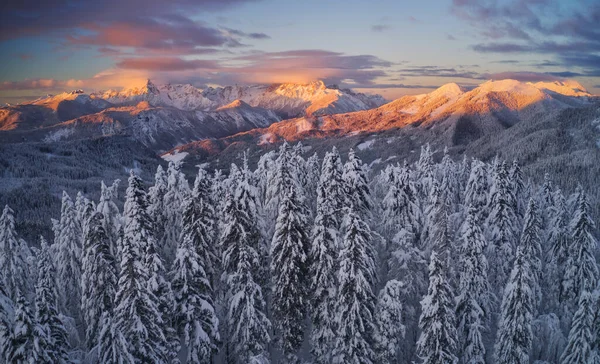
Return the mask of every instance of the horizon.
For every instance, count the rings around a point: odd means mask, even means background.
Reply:
[[[299,3],[282,3],[271,0],[207,0],[200,3],[184,0],[166,4],[136,0],[97,2],[83,1],[75,6],[65,0],[54,0],[34,7],[27,1],[8,1],[0,6],[0,52],[3,66],[0,72],[0,104],[29,101],[43,96],[78,89],[90,92],[143,86],[148,78],[156,83],[189,84],[201,89],[211,86],[286,83],[304,84],[316,80],[365,93],[379,94],[389,101],[405,95],[426,93],[450,82],[471,88],[490,79],[514,79],[525,82],[576,80],[592,94],[600,95],[600,27],[595,19],[600,15],[600,5],[596,1],[582,0],[565,3],[558,1],[499,0],[483,4],[467,0],[436,0],[426,4],[401,4],[388,0],[370,3],[354,0],[342,7],[333,2],[320,3],[315,0]]]

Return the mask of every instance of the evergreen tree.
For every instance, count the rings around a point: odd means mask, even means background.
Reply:
[[[180,162],[170,162],[168,169],[168,179],[167,190],[164,196],[163,204],[164,210],[164,232],[161,244],[162,249],[161,254],[167,266],[169,268],[175,257],[175,254],[182,229],[182,211],[181,207],[185,198],[189,193],[189,186],[184,174],[180,171],[181,167]]]
[[[311,317],[313,326],[311,335],[312,353],[317,363],[330,363],[334,336],[334,322],[333,315],[335,307],[338,263],[337,265],[338,229],[340,222],[338,218],[340,205],[342,201],[339,188],[331,188],[330,178],[334,179],[334,183],[338,183],[335,178],[339,177],[338,163],[337,155],[333,152],[327,154],[324,160],[321,177],[317,189],[317,213],[312,234],[312,241],[310,253],[311,263],[310,286],[312,294],[312,306]]]
[[[49,346],[47,342],[49,338],[47,334],[41,326],[37,324],[33,315],[24,296],[18,290],[15,311],[15,315],[12,334],[9,341],[8,349],[6,353],[6,362],[18,364],[49,363],[55,362],[47,350]]]
[[[76,320],[80,320],[81,288],[81,261],[82,257],[81,234],[80,226],[77,221],[76,213],[72,202],[67,193],[63,191],[60,225],[60,232],[56,242],[58,250],[56,258],[57,280],[61,283],[58,286],[60,301],[65,312]]]
[[[0,358],[4,359],[6,354],[10,347],[10,339],[12,332],[12,326],[13,320],[15,316],[14,307],[14,303],[8,296],[4,288],[4,281],[1,276],[0,277]],[[3,274],[0,271],[0,275]]]
[[[226,198],[223,222],[228,222],[222,227],[220,241],[223,248],[223,258],[224,280],[228,287],[227,300],[227,325],[228,341],[233,345],[232,349],[236,364],[250,363],[253,358],[266,358],[267,352],[267,345],[270,340],[270,322],[265,313],[266,307],[261,288],[254,278],[260,270],[260,261],[258,252],[256,250],[257,240],[261,238],[248,215],[248,211],[240,208],[230,192]]]
[[[591,362],[592,356],[592,350],[594,343],[593,331],[595,304],[592,294],[588,291],[582,291],[579,300],[579,307],[573,318],[571,329],[569,333],[568,344],[561,357],[561,363],[568,364],[586,364]]]
[[[118,199],[118,187],[121,181],[117,179],[113,183],[111,187],[107,187],[103,181],[101,183],[101,194],[99,203],[96,207],[96,211],[102,213],[104,217],[103,222],[105,230],[110,240],[110,252],[117,260],[121,258],[118,255],[118,250],[119,232],[122,227],[122,218],[115,201]]]
[[[465,199],[465,206],[473,206],[473,207],[477,213],[478,222],[484,222],[486,215],[487,197],[488,188],[487,171],[484,163],[474,158],[471,165],[471,172],[466,186]]]
[[[461,362],[472,364],[485,362],[484,358],[486,352],[482,337],[485,322],[489,319],[490,309],[490,289],[487,277],[488,265],[484,252],[486,243],[477,220],[477,210],[471,205],[463,228],[462,245],[460,251],[458,293],[456,300],[457,329],[460,341]]]
[[[151,235],[151,220],[147,212],[147,204],[146,195],[142,187],[142,181],[132,173],[129,179],[129,186],[127,190],[124,210],[125,214],[125,229],[121,249],[121,260],[115,311],[115,323],[128,344],[129,353],[135,358],[136,362],[158,362],[165,361],[164,353],[166,352],[167,344],[163,330],[164,324],[161,313],[158,308],[159,300],[149,288],[150,274],[144,260],[144,254],[149,245],[149,240],[154,239]]]
[[[343,174],[343,167],[338,150],[334,147],[331,152],[327,152],[323,160],[319,181],[319,185],[317,189],[317,209],[321,208],[331,210],[334,215],[336,223],[335,228],[339,230],[343,217],[343,208],[346,197],[344,189],[345,185]]]
[[[525,215],[523,231],[521,237],[520,245],[525,253],[530,264],[533,276],[531,278],[532,288],[536,298],[535,303],[536,310],[541,301],[541,292],[540,283],[542,270],[541,259],[540,229],[541,225],[538,215],[538,210],[536,204],[532,198],[529,202]]]
[[[594,255],[598,245],[596,240],[592,234],[594,228],[594,224],[589,214],[590,207],[583,189],[579,188],[576,203],[574,215],[570,225],[571,235],[571,241],[567,253],[568,255],[565,264],[565,271],[562,286],[562,291],[564,306],[568,317],[573,314],[576,308],[577,300],[583,291],[592,291],[597,287],[599,273],[596,261]]]
[[[559,189],[554,195],[554,203],[550,215],[550,225],[547,239],[548,251],[546,256],[546,260],[543,284],[544,303],[549,311],[557,312],[561,301],[562,293],[562,283],[564,275],[564,269],[568,254],[569,242],[569,223],[567,215],[565,198]]]
[[[278,156],[274,163],[274,171],[269,174],[269,180],[266,189],[264,205],[266,228],[266,236],[272,236],[275,227],[274,224],[277,218],[280,206],[284,196],[287,192],[288,186],[292,183],[297,183],[294,179],[291,158],[291,148],[285,141],[280,148]]]
[[[366,174],[363,164],[359,157],[357,157],[353,149],[350,149],[348,156],[348,161],[344,164],[342,177],[344,182],[344,190],[346,198],[346,205],[352,204],[357,212],[365,219],[370,219],[370,211],[373,204]]]
[[[382,202],[383,208],[383,215],[382,222],[385,235],[389,237],[395,236],[399,231],[398,227],[401,227],[412,235],[416,245],[421,229],[421,212],[418,205],[418,196],[416,190],[409,179],[409,172],[405,167],[393,172],[388,191]]]
[[[17,298],[17,291],[29,292],[30,287],[30,283],[28,279],[28,273],[26,259],[21,243],[18,238],[15,228],[14,213],[10,206],[6,205],[0,218],[0,276],[3,280],[2,284],[8,297],[14,302]]]
[[[150,187],[148,191],[149,213],[155,224],[155,229],[154,231],[157,241],[162,241],[165,230],[165,224],[167,220],[164,199],[168,189],[168,180],[167,175],[161,165],[158,165],[155,175],[155,181],[154,186]]]
[[[372,246],[372,233],[368,226],[351,207],[344,223],[346,230],[340,255],[340,266],[338,275],[339,283],[339,288],[336,321],[336,337],[333,354],[332,363],[336,364],[347,363],[373,363],[376,358],[374,350],[375,338],[375,324],[374,307],[375,297],[372,290],[376,280],[376,274],[374,262],[374,250]]]
[[[111,313],[113,309],[117,283],[116,262],[110,251],[110,239],[104,227],[104,215],[96,212],[89,221],[89,227],[84,242],[83,268],[81,285],[82,289],[82,299],[81,304],[83,320],[86,325],[86,342],[89,349],[97,344],[99,333],[101,329],[101,322],[103,313],[107,312]]]
[[[494,184],[491,191],[490,204],[490,214],[487,220],[488,240],[490,244],[488,247],[490,262],[490,276],[492,280],[492,286],[499,290],[505,285],[511,269],[511,264],[514,257],[514,250],[517,244],[517,224],[513,201],[514,197],[511,190],[506,169],[506,165],[503,161],[497,168],[494,178]]]
[[[431,252],[431,259],[429,267],[429,286],[427,294],[421,302],[422,311],[419,322],[419,326],[421,330],[421,335],[417,343],[417,350],[424,363],[457,363],[458,359],[456,356],[457,346],[457,341],[456,322],[452,301],[452,296],[451,288],[447,281],[444,263],[438,256],[437,251]]]
[[[38,281],[36,286],[35,299],[36,313],[35,317],[37,323],[40,327],[40,333],[44,335],[45,339],[39,342],[40,350],[47,353],[51,361],[55,363],[65,363],[69,361],[68,352],[67,332],[65,327],[58,312],[56,284],[56,273],[49,253],[49,249],[43,236],[41,239],[41,250],[38,257]]]
[[[495,346],[494,359],[497,363],[529,363],[529,354],[532,344],[532,328],[533,314],[535,310],[535,294],[532,288],[533,282],[533,272],[529,262],[529,258],[522,247],[518,247],[516,256],[510,278],[505,288],[501,308],[501,312]]]
[[[97,363],[126,364],[134,364],[136,361],[129,351],[129,345],[120,329],[114,322],[109,312],[104,312],[100,320],[101,322],[101,330],[99,334],[98,347],[98,358]]]
[[[405,334],[405,328],[402,321],[403,304],[402,306],[403,283],[392,279],[386,283],[384,287],[380,292],[377,300],[376,315],[377,330],[376,334],[377,362],[384,364],[390,364],[399,362],[399,349]]]
[[[304,319],[306,312],[308,298],[309,240],[307,234],[307,222],[305,210],[301,198],[298,194],[296,185],[290,181],[283,194],[271,247],[271,253],[272,259],[271,268],[273,280],[273,305],[275,322],[280,333],[283,352],[288,362],[292,363],[297,362],[297,352],[303,340],[304,328]]]
[[[218,329],[218,320],[214,309],[212,288],[204,267],[205,261],[198,253],[198,241],[197,228],[198,219],[193,219],[196,207],[192,196],[185,199],[184,223],[182,235],[172,270],[172,282],[176,305],[175,316],[176,325],[183,339],[183,343],[187,348],[187,361],[197,363],[211,363],[213,354],[216,350],[219,338]]]

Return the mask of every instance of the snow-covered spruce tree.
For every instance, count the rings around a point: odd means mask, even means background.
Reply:
[[[455,212],[461,200],[460,178],[458,165],[453,161],[448,152],[447,146],[444,150],[444,154],[439,169],[439,179],[441,198],[449,207],[449,212]]]
[[[174,322],[173,307],[175,307],[175,300],[170,282],[166,280],[166,271],[164,267],[162,259],[158,253],[157,244],[155,239],[148,239],[145,252],[143,256],[143,260],[148,273],[148,291],[155,296],[157,300],[157,308],[161,315],[163,324],[162,329],[166,341],[164,349],[163,355],[168,361],[176,360],[180,348],[180,344]]]
[[[204,267],[207,251],[198,249],[199,244],[198,227],[200,217],[195,215],[198,207],[194,198],[190,196],[184,200],[183,231],[172,269],[172,284],[176,307],[175,312],[175,323],[187,352],[187,362],[194,363],[211,363],[213,355],[217,348],[219,338],[218,327],[218,321],[214,308],[212,287]],[[202,257],[198,254],[199,250],[206,255]]]
[[[98,352],[97,363],[130,364],[132,364],[136,362],[135,358],[129,353],[129,345],[121,331],[112,318],[110,312],[104,312],[100,320],[101,322],[101,329],[98,340]]]
[[[518,231],[516,215],[514,209],[514,196],[511,189],[506,168],[506,163],[502,162],[497,168],[491,193],[489,206],[490,212],[487,221],[488,252],[488,256],[490,263],[490,274],[492,287],[501,290],[505,285],[511,270],[511,265],[514,258],[514,250],[517,244],[518,238]]]
[[[310,287],[312,295],[312,309],[311,313],[312,327],[311,340],[313,357],[317,363],[329,363],[334,337],[334,313],[336,300],[337,276],[337,262],[338,232],[336,227],[335,212],[332,208],[333,206],[327,204],[328,200],[323,199],[317,207],[318,212],[316,216],[312,236],[312,243],[310,253],[311,266],[310,271]],[[319,183],[319,189],[324,187]]]
[[[169,268],[175,257],[175,254],[182,229],[182,211],[181,207],[185,198],[190,193],[188,183],[184,175],[180,170],[181,167],[180,162],[170,162],[168,169],[168,181],[167,190],[164,196],[163,204],[164,210],[164,234],[160,245],[162,249],[161,254],[167,267]]]
[[[202,265],[212,286],[215,281],[220,259],[217,249],[216,235],[217,225],[217,219],[214,204],[212,197],[212,182],[208,174],[204,169],[200,168],[195,180],[191,196],[191,206],[184,203],[183,230],[186,231],[190,234],[196,250],[202,261]],[[190,225],[193,229],[189,230]]]
[[[434,363],[455,363],[459,360],[456,355],[458,345],[456,327],[454,308],[451,288],[447,280],[445,263],[439,258],[437,252],[433,251],[431,254],[431,258],[429,266],[429,287],[427,293],[421,302],[422,311],[419,322],[419,326],[421,330],[421,334],[417,343],[417,350],[419,355],[425,364]]]
[[[65,363],[69,362],[68,351],[67,332],[58,312],[56,272],[51,258],[49,252],[49,248],[43,236],[41,239],[41,248],[38,258],[38,278],[35,295],[36,321],[40,328],[40,332],[44,333],[45,339],[38,344],[45,346],[39,349],[46,352],[54,363]]]
[[[371,290],[376,281],[376,275],[374,259],[375,254],[372,244],[373,237],[369,227],[350,206],[344,221],[345,232],[339,259],[340,265],[338,275],[339,284],[337,305],[335,318],[336,322],[336,336],[332,360],[333,364],[352,363],[375,363],[375,296]]]
[[[535,303],[535,312],[537,312],[537,308],[541,302],[541,289],[540,284],[542,271],[541,256],[541,233],[540,229],[541,225],[538,209],[534,200],[530,198],[524,218],[524,223],[520,241],[520,245],[523,249],[526,255],[532,270],[532,288],[536,298]]]
[[[594,227],[594,223],[589,214],[590,207],[585,192],[579,187],[575,205],[574,215],[570,223],[571,237],[564,269],[564,275],[562,285],[562,293],[561,302],[567,315],[567,319],[574,314],[579,297],[583,291],[593,291],[597,286],[599,273],[594,254],[597,248],[598,244],[592,233]]]
[[[547,311],[552,312],[559,312],[559,308],[564,272],[564,268],[567,258],[570,238],[569,233],[569,223],[567,214],[566,201],[561,191],[557,190],[554,194],[554,203],[550,213],[550,221],[549,230],[547,234],[547,245],[548,249],[545,256],[545,267],[542,282],[543,303]]]
[[[404,308],[403,321],[406,331],[405,339],[400,347],[402,362],[409,363],[414,359],[415,353],[415,344],[418,338],[419,329],[418,324],[420,309],[419,301],[427,290],[427,263],[423,253],[414,243],[413,234],[402,228],[390,242],[390,250],[391,252],[388,263],[390,270],[388,276],[392,279],[400,280],[403,284],[402,289],[402,293]]]
[[[229,222],[222,228],[221,243],[225,248],[223,252],[224,272],[224,279],[228,289],[227,298],[227,338],[232,348],[232,361],[239,364],[252,362],[253,359],[262,358],[265,364],[268,358],[267,345],[270,340],[270,333],[271,324],[265,313],[266,307],[261,288],[254,277],[260,270],[260,257],[255,248],[257,244],[250,239],[260,239],[248,217],[247,211],[239,209],[232,195],[228,194],[226,199],[224,221]]]
[[[500,363],[529,363],[529,354],[532,344],[532,328],[533,314],[535,310],[535,294],[532,287],[533,283],[532,281],[533,273],[528,256],[520,246],[517,250],[513,268],[508,282],[505,289],[501,307],[501,313],[498,325],[498,331],[496,337],[494,357],[495,362]]]
[[[26,258],[19,240],[15,229],[14,212],[8,205],[6,205],[0,218],[0,278],[2,278],[5,291],[8,297],[14,302],[17,298],[17,291],[27,292],[31,289],[27,267]]]
[[[344,164],[342,177],[344,182],[344,188],[346,200],[346,205],[352,204],[357,213],[361,214],[362,218],[368,221],[370,219],[370,215],[373,204],[365,168],[360,158],[356,154],[353,149],[350,149],[348,156],[348,161]]]
[[[340,155],[337,149],[333,147],[331,152],[327,152],[323,160],[319,181],[319,186],[317,189],[317,208],[321,207],[329,209],[334,213],[336,224],[336,229],[339,229],[343,218],[343,209],[346,197],[344,189],[345,185],[343,177],[343,167]]]
[[[460,342],[460,362],[472,364],[485,362],[485,348],[482,338],[486,323],[490,317],[490,289],[487,276],[488,266],[487,260],[484,254],[486,243],[477,219],[477,211],[473,206],[469,206],[468,211],[461,238],[462,242],[459,255],[459,269],[458,294],[456,298],[456,307],[457,329]]]
[[[434,175],[434,171],[433,152],[429,144],[425,144],[427,145],[421,146],[420,157],[416,164],[416,177],[418,189],[421,198],[425,198],[431,190],[432,184],[435,177]]]
[[[382,202],[383,207],[382,230],[388,239],[394,236],[398,233],[400,227],[410,233],[414,239],[414,243],[416,244],[421,231],[421,211],[418,204],[418,193],[409,178],[409,170],[405,167],[397,169],[393,169],[389,189]]]
[[[100,199],[96,207],[96,211],[102,213],[104,217],[103,222],[105,230],[110,240],[110,252],[117,260],[121,258],[118,255],[118,250],[119,232],[122,227],[122,218],[115,201],[118,199],[118,187],[121,181],[117,179],[113,183],[111,187],[107,187],[103,180],[101,184],[101,194]]]
[[[83,320],[86,326],[86,343],[88,348],[94,347],[97,343],[99,333],[101,329],[101,321],[103,313],[107,312],[111,313],[113,309],[117,283],[116,262],[110,251],[110,239],[104,227],[104,215],[96,212],[90,219],[87,233],[84,242],[84,253],[82,263],[83,272],[81,281],[82,297],[81,305]]]
[[[594,343],[593,328],[596,305],[594,301],[593,296],[589,291],[582,291],[579,300],[579,306],[573,318],[571,327],[568,339],[568,343],[561,357],[561,363],[566,364],[586,364],[591,362],[592,356],[592,350]]]
[[[279,207],[288,187],[292,183],[297,183],[294,179],[291,159],[292,155],[291,148],[285,141],[279,149],[277,158],[274,162],[273,171],[268,174],[269,179],[266,184],[265,199],[263,203],[266,227],[266,236],[272,236],[276,219],[279,211]]]
[[[296,184],[290,180],[284,187],[271,247],[272,299],[273,312],[276,326],[281,337],[281,346],[287,362],[294,363],[298,361],[297,352],[303,341],[306,311],[309,299],[308,291],[309,253],[310,247],[306,214],[302,199],[298,193]]]
[[[596,310],[593,324],[592,329],[592,335],[593,339],[591,356],[591,362],[594,364],[600,364],[600,284],[593,293],[593,297],[596,305]]]
[[[315,152],[313,155],[309,157],[306,161],[307,179],[307,185],[305,189],[305,194],[307,201],[308,208],[314,213],[316,211],[317,195],[317,188],[320,180],[321,164],[319,160],[318,156]]]
[[[484,163],[476,159],[473,159],[471,165],[471,172],[466,186],[465,199],[465,206],[473,206],[477,214],[478,222],[482,223],[485,219],[487,217],[486,210],[488,195],[488,183],[486,167]]]
[[[375,362],[385,364],[390,364],[399,362],[400,347],[405,334],[405,328],[402,322],[403,304],[402,306],[403,287],[403,283],[393,279],[388,281],[378,295],[376,310],[376,324],[377,328],[376,335],[376,358]]]
[[[536,198],[540,208],[542,226],[544,229],[548,228],[549,220],[549,213],[553,205],[554,200],[553,197],[553,187],[549,172],[544,174],[544,181],[537,194]]]
[[[5,354],[9,348],[11,333],[12,335],[12,326],[13,320],[15,316],[14,308],[14,304],[12,300],[8,297],[7,293],[4,288],[4,280],[0,277],[0,358],[3,359],[5,358]],[[0,271],[0,275],[2,274]]]
[[[148,204],[149,214],[155,223],[155,227],[154,231],[157,241],[162,241],[165,229],[165,223],[167,219],[165,213],[164,197],[167,192],[168,186],[168,182],[167,175],[161,165],[158,165],[155,175],[155,181],[153,186],[148,189]]]
[[[7,363],[23,364],[36,363],[54,363],[53,359],[48,351],[48,334],[36,321],[30,309],[26,299],[18,290],[15,310],[15,314],[12,332],[5,357]]]
[[[446,261],[450,259],[450,255],[453,251],[452,242],[452,233],[449,226],[448,215],[450,211],[450,207],[447,201],[445,201],[443,194],[436,181],[433,181],[432,186],[431,205],[427,208],[426,221],[421,238],[422,246],[425,256],[428,256],[432,250],[436,250],[442,260]],[[448,276],[452,276],[448,271]]]
[[[56,262],[55,263],[57,271],[58,288],[61,305],[65,313],[72,317],[77,321],[81,318],[80,303],[81,305],[81,270],[82,248],[81,233],[80,226],[77,221],[76,212],[72,202],[67,193],[63,191],[60,225],[60,233],[56,240],[57,248]]]
[[[136,362],[162,362],[167,360],[164,354],[167,350],[167,342],[163,330],[164,324],[161,313],[158,308],[159,300],[150,289],[148,282],[150,278],[147,264],[144,260],[145,253],[148,248],[148,241],[153,238],[151,234],[152,228],[152,222],[147,212],[147,205],[146,194],[142,187],[142,182],[132,171],[129,181],[124,209],[125,227],[122,241],[120,271],[116,298],[115,317],[115,324],[129,346],[129,352],[135,358]]]

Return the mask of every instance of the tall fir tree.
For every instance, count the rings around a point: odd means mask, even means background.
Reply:
[[[532,288],[536,298],[535,303],[535,313],[541,301],[541,291],[540,282],[542,278],[542,268],[541,257],[542,253],[541,248],[541,222],[539,218],[539,211],[534,200],[530,199],[525,213],[523,230],[521,235],[520,244],[526,255],[532,270]]]
[[[566,205],[566,201],[561,191],[557,190],[554,195],[554,203],[550,215],[550,225],[547,237],[547,252],[545,258],[545,268],[543,276],[542,290],[544,297],[543,301],[545,306],[548,311],[559,312],[559,307],[562,294],[562,283],[564,275],[565,264],[567,259],[570,239],[569,224]]]
[[[122,228],[122,217],[120,212],[116,203],[118,196],[118,187],[121,181],[117,179],[113,183],[111,187],[107,187],[103,180],[101,183],[101,194],[100,199],[96,207],[96,211],[102,213],[104,217],[103,222],[105,230],[110,240],[110,252],[117,260],[121,258],[118,255],[118,249],[119,233]]]
[[[350,149],[348,156],[348,161],[344,164],[342,177],[344,182],[344,190],[346,198],[346,205],[352,204],[356,212],[361,214],[362,218],[369,221],[373,203],[364,165],[353,149]]]
[[[529,258],[522,247],[518,247],[510,278],[505,289],[501,307],[501,311],[495,345],[494,360],[498,363],[529,363],[529,355],[532,345],[532,324],[536,298],[533,289],[533,273]]]
[[[158,165],[155,175],[155,181],[153,186],[148,189],[148,207],[149,213],[155,224],[155,228],[154,231],[157,241],[162,241],[164,234],[167,220],[164,199],[168,189],[168,180],[167,175],[161,165]]]
[[[6,293],[8,297],[14,302],[17,298],[17,291],[28,292],[31,288],[29,279],[26,258],[21,243],[17,235],[15,228],[14,211],[7,205],[6,205],[0,218],[0,277]]]
[[[339,244],[338,229],[341,223],[339,219],[339,209],[343,202],[339,187],[339,160],[334,151],[326,155],[323,163],[322,170],[317,189],[317,212],[312,233],[312,241],[310,253],[311,262],[310,273],[311,280],[310,285],[312,296],[312,304],[314,308],[311,312],[312,327],[311,338],[313,357],[317,363],[327,363],[331,361],[331,355],[333,347],[334,331],[334,324],[333,316],[335,308],[338,264],[337,259],[337,251]],[[335,186],[331,186],[332,179]]]
[[[405,335],[405,329],[402,318],[403,308],[402,301],[404,284],[398,280],[392,279],[383,287],[378,296],[376,310],[376,324],[377,328],[376,335],[376,363],[389,364],[400,362],[400,348]]]
[[[595,312],[597,310],[592,293],[588,291],[582,291],[579,300],[579,306],[573,318],[571,327],[568,339],[568,343],[561,357],[561,364],[584,364],[591,363],[595,338],[593,329]]]
[[[101,326],[102,315],[106,312],[112,313],[114,306],[114,301],[117,288],[117,281],[116,262],[110,251],[110,239],[104,227],[104,214],[96,213],[90,218],[89,227],[84,242],[84,253],[82,263],[83,270],[81,283],[82,291],[82,299],[81,304],[83,320],[86,326],[86,343],[88,348],[92,348],[97,344]]]
[[[487,219],[487,235],[489,243],[488,250],[488,255],[490,262],[490,276],[492,280],[492,287],[501,290],[505,285],[511,270],[511,264],[514,258],[514,253],[518,238],[518,229],[515,211],[514,210],[514,196],[510,187],[508,175],[506,168],[506,163],[504,162],[498,164],[497,170],[494,176],[494,183],[490,193],[490,200],[489,205],[490,213]]]
[[[12,328],[13,320],[15,316],[14,307],[14,303],[7,294],[6,290],[4,288],[4,281],[1,276],[2,273],[0,271],[0,358],[4,359],[6,354],[9,349],[10,342],[10,338],[12,333]]]
[[[296,184],[291,180],[284,189],[271,246],[271,253],[272,259],[271,266],[273,290],[272,296],[275,324],[281,336],[281,346],[287,362],[295,364],[298,360],[297,353],[303,341],[307,304],[309,300],[308,291],[309,252],[310,248],[307,230],[307,218],[302,198],[298,193]]]
[[[174,260],[176,251],[182,228],[182,211],[181,207],[185,198],[190,193],[188,183],[184,175],[181,171],[181,162],[170,162],[167,174],[167,190],[164,196],[163,204],[164,214],[164,232],[160,246],[162,247],[161,254],[168,268]]]
[[[422,311],[419,322],[419,326],[421,330],[421,334],[417,344],[417,348],[419,355],[425,364],[434,363],[457,363],[458,359],[456,355],[458,343],[456,328],[456,320],[452,300],[453,295],[446,276],[446,268],[444,262],[438,256],[437,251],[431,252],[431,258],[429,266],[429,287],[427,293],[421,302]]]
[[[134,364],[136,361],[129,351],[129,345],[119,327],[114,321],[110,312],[104,312],[100,319],[101,327],[98,340],[98,350],[97,363],[126,364]]]
[[[562,282],[562,301],[567,317],[567,322],[574,313],[576,309],[578,299],[583,291],[592,291],[597,287],[599,274],[596,260],[594,255],[597,249],[598,244],[592,233],[594,227],[594,223],[589,214],[590,207],[585,192],[579,187],[576,201],[574,215],[570,223],[571,237],[569,247],[567,251],[568,255],[565,264],[563,281]]]
[[[67,331],[58,311],[56,272],[49,252],[49,248],[43,236],[41,239],[41,248],[38,258],[38,281],[36,286],[35,299],[36,314],[35,319],[45,337],[39,344],[42,345],[41,350],[47,353],[53,363],[65,363],[69,362],[68,350]]]
[[[232,361],[239,364],[251,362],[252,358],[264,358],[268,357],[267,346],[270,340],[270,331],[271,325],[266,313],[266,306],[261,287],[255,278],[261,270],[259,254],[256,250],[260,236],[248,214],[247,210],[240,208],[241,204],[237,203],[233,194],[228,192],[225,203],[223,225],[221,229],[220,243],[223,253],[223,280],[227,287],[226,313],[227,319],[227,340],[232,348]]]
[[[48,351],[48,336],[44,328],[37,323],[33,314],[25,297],[18,290],[17,295],[13,328],[5,358],[7,363],[23,364],[42,363],[54,363],[53,359]]]
[[[460,356],[461,362],[471,364],[484,363],[486,351],[483,339],[485,323],[489,321],[491,294],[488,278],[488,264],[484,252],[486,245],[485,239],[478,223],[477,211],[473,206],[469,206],[467,218],[463,227],[462,242],[460,250],[458,292],[456,299],[457,330],[460,341]]]
[[[206,256],[202,257],[197,253],[201,250],[205,255],[209,253],[202,249],[198,249],[199,244],[197,232],[199,216],[194,216],[196,208],[195,200],[190,196],[184,202],[183,231],[172,270],[172,282],[176,305],[175,316],[176,325],[183,340],[182,344],[187,348],[187,361],[197,363],[211,363],[219,341],[218,322],[214,307],[212,287],[204,267]]]
[[[344,225],[345,231],[340,258],[338,299],[336,316],[336,337],[332,360],[333,364],[350,363],[375,363],[375,296],[371,290],[376,282],[376,274],[374,260],[375,256],[372,244],[373,236],[369,227],[351,207],[346,215]]]
[[[57,246],[56,266],[57,272],[57,280],[62,283],[58,287],[60,301],[65,313],[77,320],[81,319],[80,303],[81,305],[81,272],[82,246],[80,225],[78,224],[75,210],[72,202],[68,194],[63,191],[60,225],[60,232],[56,242]]]
[[[484,163],[476,159],[472,159],[470,175],[466,187],[464,206],[473,206],[477,212],[477,218],[480,223],[484,221],[487,216],[486,211],[487,211],[486,207],[488,202],[488,183],[486,167]]]
[[[125,215],[125,228],[121,248],[121,258],[119,278],[115,304],[115,324],[127,343],[130,354],[135,358],[136,362],[159,362],[166,361],[165,355],[167,344],[163,329],[164,325],[161,313],[158,308],[159,300],[149,288],[150,274],[144,260],[144,255],[149,246],[148,241],[153,238],[151,234],[152,222],[147,212],[147,203],[146,194],[142,186],[142,182],[132,171],[129,181],[124,209]]]

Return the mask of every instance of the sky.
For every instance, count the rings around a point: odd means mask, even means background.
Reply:
[[[157,83],[189,83],[199,87],[239,84],[322,81],[363,92],[378,93],[391,100],[406,94],[424,93],[449,82],[470,86],[492,79],[512,78],[530,82],[575,79],[594,94],[600,94],[600,0],[433,0],[411,1],[385,0],[107,0],[4,0],[0,6],[0,104],[20,102],[44,95],[79,89],[89,92],[142,86],[148,78]]]

